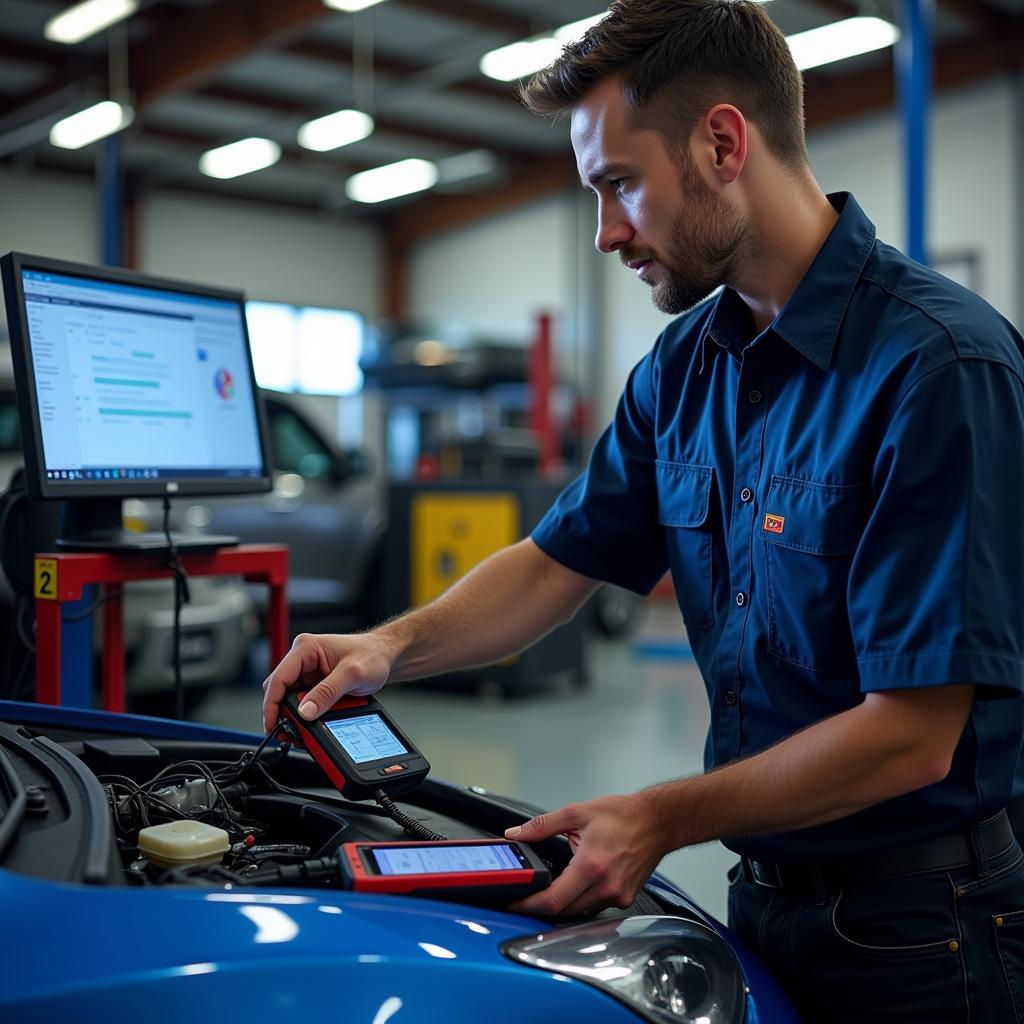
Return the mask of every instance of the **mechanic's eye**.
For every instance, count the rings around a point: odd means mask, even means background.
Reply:
[[[623,191],[628,180],[627,178],[620,178],[616,179],[610,179],[609,184],[615,193],[619,194]]]

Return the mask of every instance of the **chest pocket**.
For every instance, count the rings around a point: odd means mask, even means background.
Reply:
[[[852,558],[858,544],[867,509],[865,489],[862,485],[829,485],[773,475],[757,531],[764,542],[768,604],[768,652],[788,662],[816,672],[851,671],[856,665],[847,604],[847,586]]]
[[[714,621],[712,597],[712,543],[709,523],[713,477],[713,467],[657,460],[656,471],[659,522],[665,529],[671,569],[680,608],[687,626],[694,629],[707,629]]]

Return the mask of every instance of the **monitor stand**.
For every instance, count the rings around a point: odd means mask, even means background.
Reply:
[[[103,551],[118,554],[150,554],[168,550],[167,535],[161,531],[137,532],[125,529],[122,524],[122,498],[105,498],[101,499],[76,499],[63,502],[61,508],[60,531],[56,544],[59,549],[72,552]],[[211,550],[239,545],[238,537],[171,531],[173,546],[182,551]]]

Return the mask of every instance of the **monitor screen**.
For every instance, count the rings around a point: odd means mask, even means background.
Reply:
[[[60,497],[176,493],[209,494],[266,490],[269,483],[261,408],[253,374],[242,295],[152,279],[125,271],[83,267],[11,254],[2,263],[30,490],[35,476],[40,497]]]
[[[377,848],[373,850],[379,872],[384,875],[431,874],[495,871],[522,870],[523,866],[506,844],[474,845],[460,846],[441,845]]]
[[[378,713],[362,716],[331,721],[324,723],[356,764],[407,754],[408,750],[404,747]]]

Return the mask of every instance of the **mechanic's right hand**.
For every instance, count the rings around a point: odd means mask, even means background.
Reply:
[[[344,695],[364,696],[377,692],[387,681],[392,668],[392,661],[385,644],[371,633],[352,635],[324,634],[298,634],[291,649],[263,683],[263,724],[266,732],[272,731],[278,723],[279,707],[287,690],[297,686],[308,691],[299,711],[304,718],[311,721],[330,708]]]

